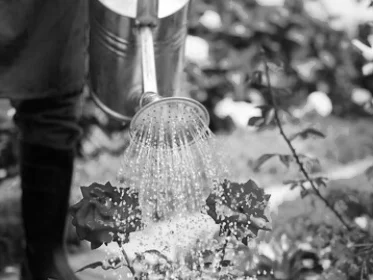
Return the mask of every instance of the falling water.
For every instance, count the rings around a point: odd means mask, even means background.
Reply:
[[[220,152],[215,137],[205,122],[194,107],[182,102],[170,102],[151,107],[132,128],[132,137],[131,142],[124,155],[120,172],[124,187],[128,186],[139,192],[139,201],[144,223],[167,218],[180,214],[184,214],[201,210],[208,195],[216,182],[226,178],[227,168],[224,162],[224,158]]]

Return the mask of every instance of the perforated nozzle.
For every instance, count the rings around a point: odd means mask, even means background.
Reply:
[[[147,145],[155,147],[174,148],[184,145],[190,145],[204,135],[205,131],[201,131],[207,128],[209,121],[209,115],[205,107],[198,102],[190,98],[172,97],[158,99],[148,104],[141,108],[135,115],[130,124],[130,134],[132,138],[141,139],[143,133],[149,139]]]
[[[140,108],[133,118],[130,124],[130,134],[132,138],[139,142],[139,144],[151,147],[176,148],[191,144],[203,135],[209,122],[209,116],[207,111],[203,105],[196,101],[190,98],[172,97],[162,98],[158,93],[154,55],[153,36],[151,27],[146,26],[138,28],[141,41],[142,69],[143,79],[143,93],[139,101]]]

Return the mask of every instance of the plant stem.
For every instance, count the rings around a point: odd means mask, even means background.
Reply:
[[[121,252],[125,259],[126,260],[128,269],[129,269],[133,276],[135,280],[137,280],[137,278],[135,276],[135,271],[131,264],[127,254],[124,249],[121,243],[119,242],[118,241],[118,245],[121,251]]]
[[[346,222],[342,216],[324,196],[320,192],[309,175],[299,157],[294,147],[284,131],[280,118],[278,113],[279,109],[276,98],[272,89],[269,73],[269,69],[266,57],[263,49],[262,51],[262,55],[264,63],[266,79],[274,111],[274,117],[282,137],[285,141],[289,148],[296,162],[299,167],[301,172],[310,184],[315,194],[335,215],[348,231],[351,231],[353,228]],[[302,188],[303,190],[307,190],[303,185]]]
[[[231,234],[231,230],[229,228],[227,234],[225,237],[225,241],[222,248],[222,253],[219,264],[218,270],[220,273],[224,259],[225,258],[226,250],[227,247],[229,242],[229,238]]]

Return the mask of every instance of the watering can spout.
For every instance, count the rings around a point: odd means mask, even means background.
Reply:
[[[185,41],[187,34],[187,23],[190,0],[160,0],[156,1],[142,0],[90,0],[90,40],[89,51],[90,57],[89,66],[91,95],[101,109],[114,118],[124,122],[130,122],[138,111],[147,104],[166,97],[171,97],[180,95],[183,70]],[[151,48],[141,48],[143,44],[152,45],[153,52],[143,53]],[[144,55],[148,57],[148,61],[141,60]],[[154,61],[154,66],[150,66],[149,61]]]
[[[157,22],[156,16],[154,16],[155,10],[156,5],[153,5],[153,10],[149,9],[143,9],[143,13],[140,15],[138,23],[139,32],[141,45],[141,61],[142,79],[143,91],[139,103],[141,109],[144,106],[161,98],[158,91],[157,78],[154,49],[153,30],[156,26]],[[145,0],[139,0],[139,7],[146,6]]]

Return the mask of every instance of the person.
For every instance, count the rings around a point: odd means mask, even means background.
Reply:
[[[14,120],[19,130],[20,166],[22,196],[21,201],[23,225],[26,243],[25,260],[22,264],[21,279],[43,280],[49,277],[60,278],[74,278],[67,271],[66,258],[62,256],[65,224],[73,172],[73,164],[76,144],[81,134],[78,121],[81,104],[81,95],[87,75],[88,0],[0,0],[0,98],[9,98],[16,110]]]

